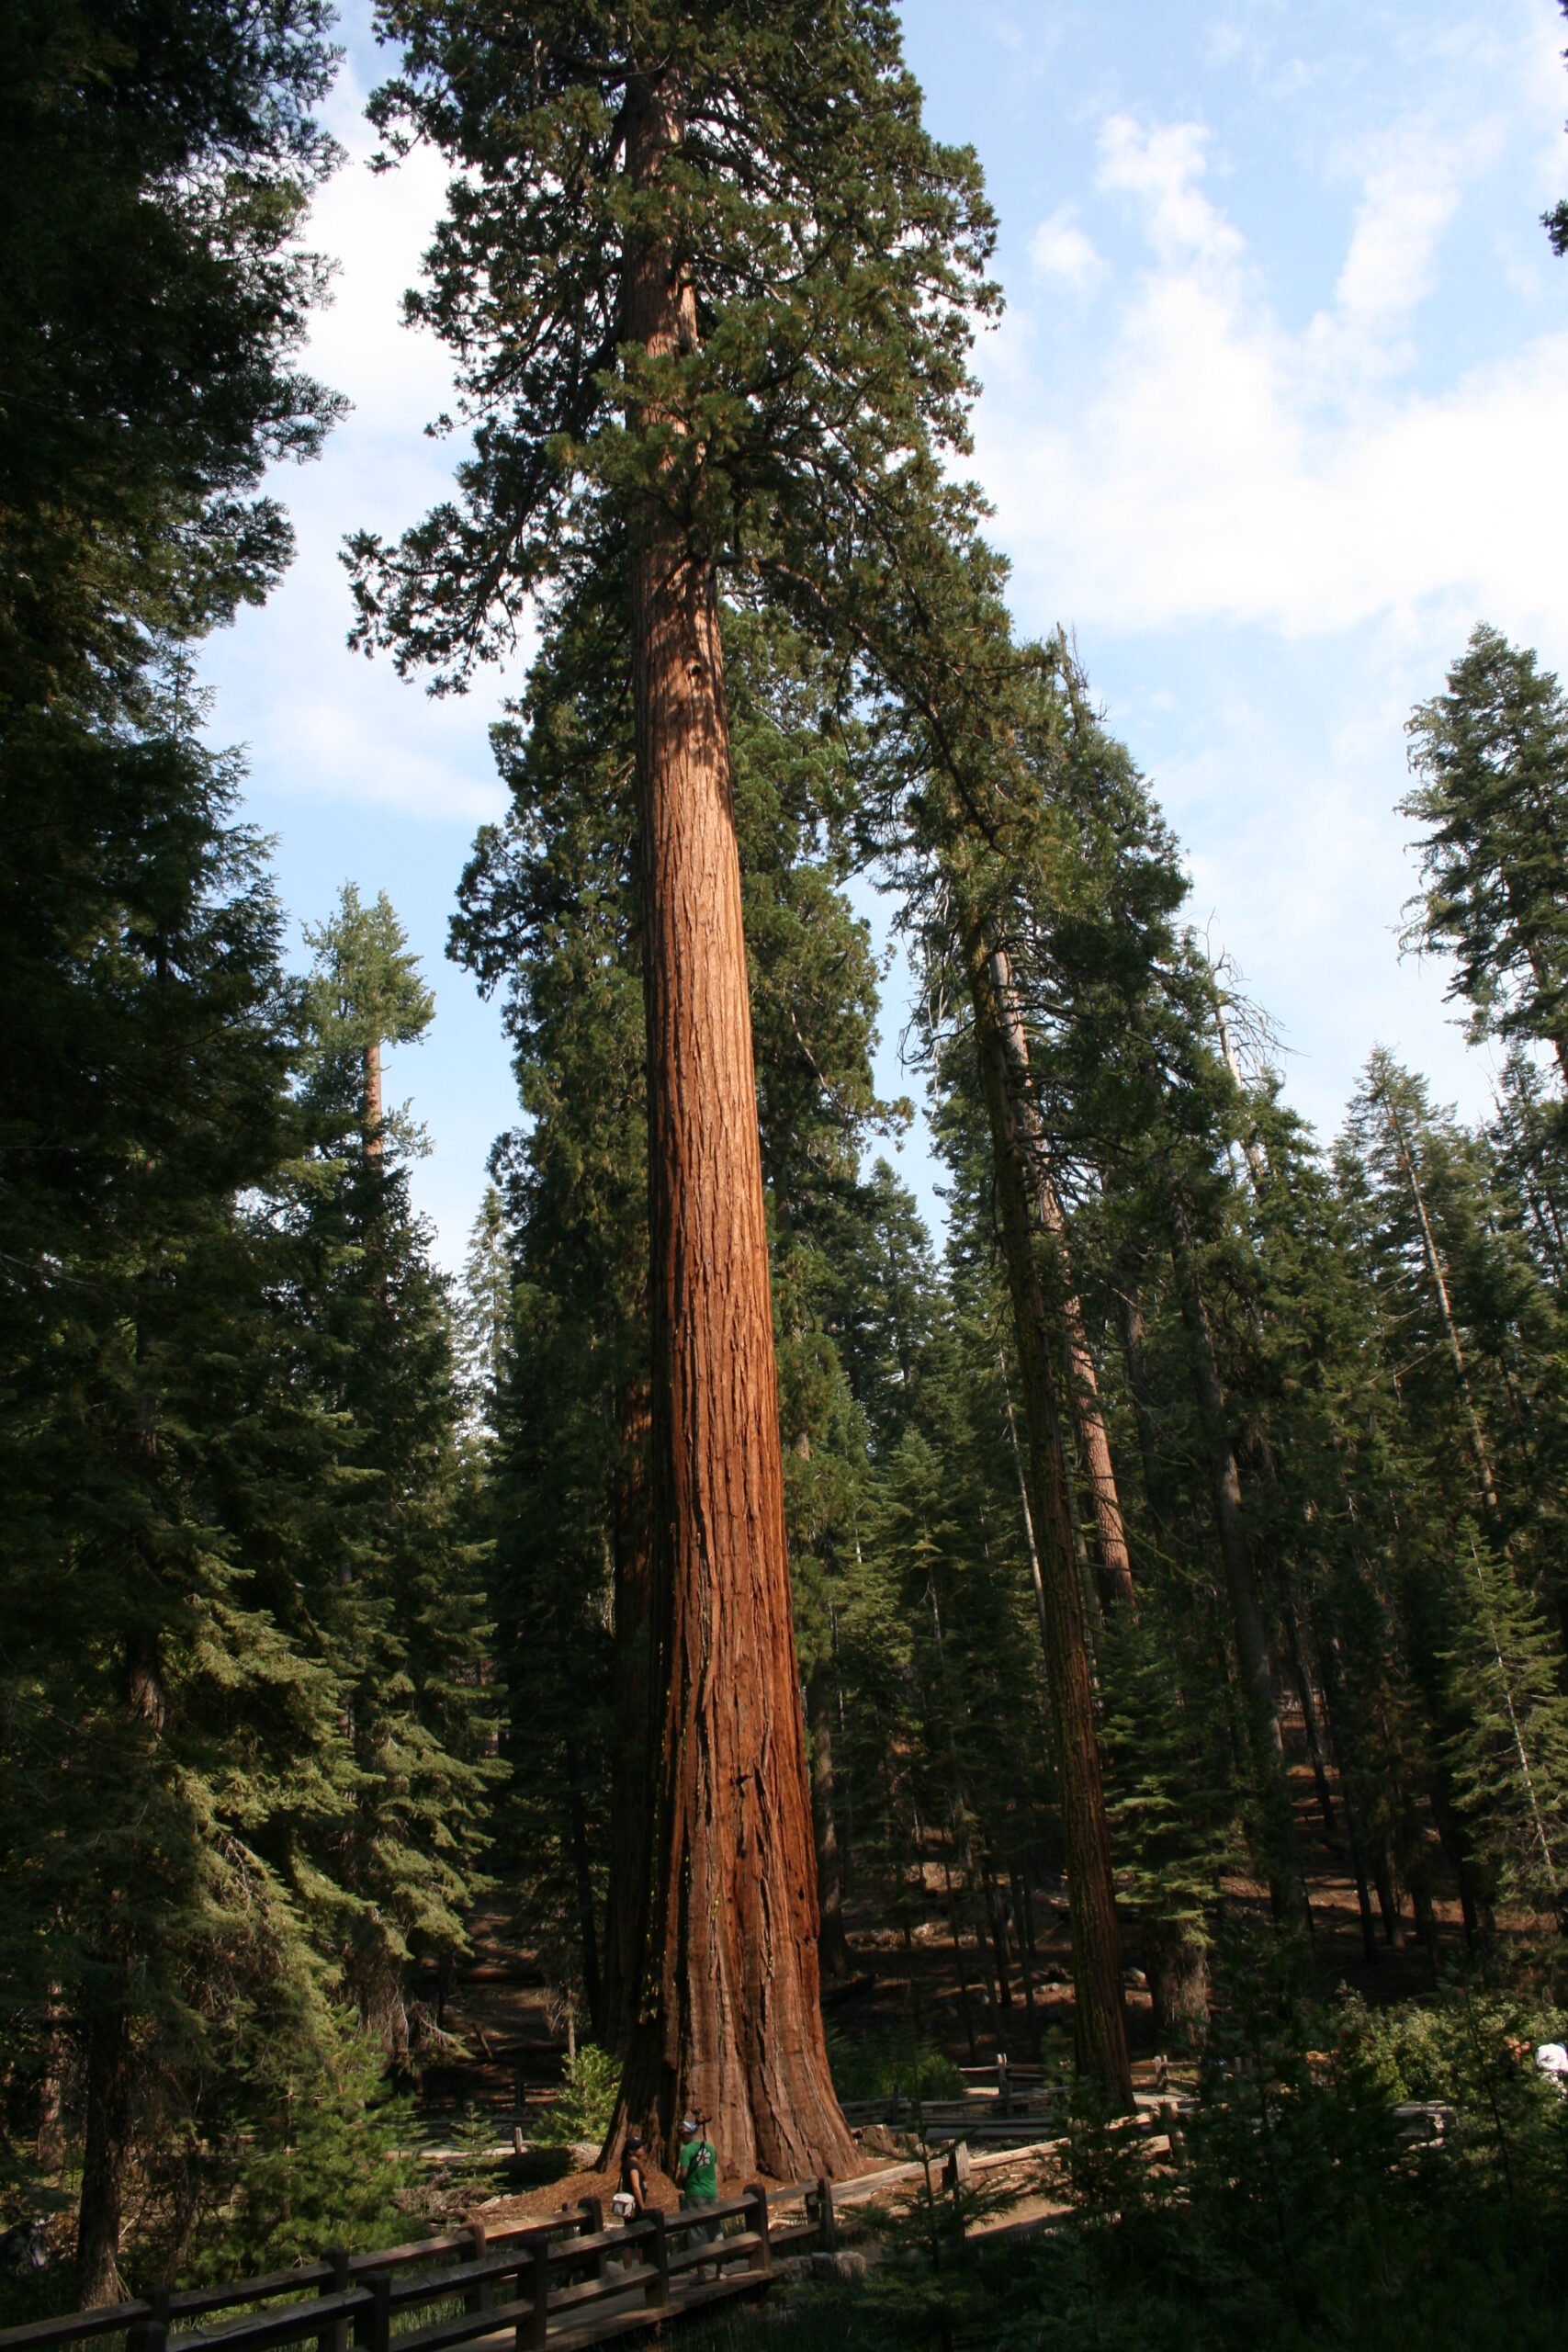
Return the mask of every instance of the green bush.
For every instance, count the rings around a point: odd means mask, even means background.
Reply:
[[[849,2037],[837,2029],[828,2029],[827,2046],[835,2089],[840,2099],[865,2100],[891,2098],[895,2086],[905,2100],[957,2097],[963,2094],[965,2081],[958,2066],[942,2052],[908,2033]]]
[[[1033,2184],[1068,2210],[1038,2234],[1000,2244],[963,2236],[939,2191],[928,2230],[918,2199],[883,2228],[885,2257],[861,2290],[819,2290],[764,2323],[734,2315],[711,2339],[716,2352],[906,2352],[923,2344],[960,2352],[1561,2352],[1568,2299],[1568,2106],[1533,2068],[1533,2044],[1563,2038],[1564,2018],[1525,1980],[1513,1988],[1452,1978],[1431,2003],[1375,2016],[1356,2001],[1327,2003],[1303,1994],[1299,1953],[1268,1937],[1223,1951],[1224,2003],[1215,2016],[1199,2102],[1185,2129],[1180,2165],[1151,2166],[1141,2139],[1077,2101],[1063,2162]],[[1408,2098],[1441,2099],[1456,2108],[1458,2126],[1444,2144],[1418,2148],[1403,2137],[1395,2107]]]
[[[311,2064],[258,2072],[246,2086],[246,2123],[237,2141],[228,2192],[211,2222],[200,2233],[200,2248],[186,2275],[196,2281],[256,2275],[315,2258],[333,2245],[362,2249],[394,2243],[412,2234],[394,2200],[410,2183],[413,2168],[400,2152],[414,2135],[411,2102],[390,2092],[380,2052],[345,2016],[336,2046]]]
[[[583,2043],[569,2068],[565,2088],[532,2136],[535,2144],[548,2147],[603,2142],[614,2112],[620,2077],[620,2062],[592,2043]]]

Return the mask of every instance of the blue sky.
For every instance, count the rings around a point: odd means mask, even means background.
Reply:
[[[1568,669],[1568,264],[1553,261],[1537,216],[1568,188],[1568,28],[1552,0],[1427,5],[1061,6],[907,0],[906,41],[938,135],[976,146],[999,217],[1005,321],[982,341],[975,469],[995,503],[994,536],[1014,562],[1014,614],[1024,631],[1072,628],[1091,680],[1186,846],[1197,919],[1232,956],[1284,1038],[1288,1094],[1330,1134],[1372,1044],[1390,1045],[1472,1116],[1487,1104],[1491,1063],[1462,1046],[1437,967],[1399,962],[1394,935],[1414,876],[1393,805],[1404,786],[1404,723],[1483,616]],[[517,673],[442,704],[344,650],[349,605],[336,548],[350,528],[400,529],[444,492],[451,453],[423,435],[450,380],[438,347],[400,326],[397,309],[439,209],[443,175],[428,156],[373,180],[360,108],[378,70],[366,5],[351,0],[332,122],[351,160],[320,199],[312,238],[341,262],[336,301],[315,330],[311,364],[355,404],[317,466],[283,478],[300,551],[284,589],[207,649],[215,738],[249,745],[249,815],[273,836],[283,896],[295,920],[321,920],[344,878],[392,896],[436,989],[438,1016],[424,1045],[391,1057],[390,1084],[426,1123],[434,1148],[415,1180],[446,1264],[459,1264],[491,1141],[516,1114],[500,1019],[443,956],[454,890],[477,824],[502,809],[485,730]],[[883,1022],[886,1090],[908,1091],[895,1062],[903,984],[893,976]],[[901,1159],[930,1210],[932,1170],[918,1133]]]

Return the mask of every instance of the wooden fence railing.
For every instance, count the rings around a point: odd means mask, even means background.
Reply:
[[[39,2352],[124,2333],[127,2352],[272,2352],[272,2347],[308,2343],[320,2352],[434,2352],[509,2335],[518,2352],[597,2344],[730,2296],[766,2290],[777,2246],[836,2241],[832,2187],[826,2180],[773,2191],[754,2183],[737,2199],[671,2213],[653,2211],[628,2224],[605,2230],[601,2199],[586,2199],[576,2214],[488,2233],[479,2223],[452,2235],[363,2254],[336,2249],[317,2262],[263,2277],[177,2292],[156,2289],[146,2298],[0,2331],[0,2352]],[[805,2206],[803,2221],[778,2228],[770,2207]],[[233,2311],[241,2314],[220,2324],[205,2324]]]

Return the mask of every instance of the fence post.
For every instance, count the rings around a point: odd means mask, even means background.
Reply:
[[[389,2352],[390,2337],[390,2312],[391,2279],[389,2272],[381,2271],[367,2274],[362,2283],[371,2299],[368,2312],[364,2316],[367,2324],[365,2336],[360,2340],[367,2346],[367,2352]]]
[[[838,2242],[837,2222],[831,2181],[826,2177],[820,2177],[818,2183],[818,2233],[820,2250],[835,2251]]]
[[[483,2222],[475,2222],[468,2224],[463,2233],[466,2242],[462,2260],[475,2264],[482,2263],[486,2249],[486,2231]],[[465,2311],[470,2314],[489,2309],[491,2302],[491,2281],[486,2278],[478,2281],[465,2292]]]
[[[345,2293],[350,2284],[349,2254],[347,2248],[330,2248],[324,2257],[330,2275],[322,2283],[320,2291],[322,2298]],[[318,2338],[318,2352],[348,2352],[348,2324],[345,2317],[341,2316],[322,2326]]]
[[[653,2208],[645,2216],[652,2230],[651,2254],[653,2266],[646,2290],[647,2308],[662,2311],[670,2308],[670,2284],[669,2254],[665,2214],[661,2209]]]
[[[166,2352],[167,2321],[153,2317],[130,2324],[126,2333],[127,2352]]]
[[[604,2207],[602,2198],[592,2196],[580,2200],[583,2222],[581,2234],[585,2236],[601,2236],[604,2232]],[[608,2256],[602,2246],[593,2258],[593,2277],[601,2279],[607,2276]]]
[[[537,2233],[531,2242],[531,2305],[526,2343],[529,2352],[543,2352],[547,2344],[550,2267],[550,2237],[547,2229]],[[520,2352],[522,2346],[522,2327],[518,2331]]]
[[[767,2188],[761,2183],[751,2183],[742,2193],[752,2209],[752,2227],[760,2242],[749,2254],[748,2266],[752,2272],[764,2277],[772,2275],[772,2262]]]

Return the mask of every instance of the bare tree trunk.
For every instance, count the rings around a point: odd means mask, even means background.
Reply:
[[[1327,1770],[1327,1764],[1313,1686],[1295,1606],[1287,1594],[1282,1603],[1282,1615],[1292,1668],[1301,1704],[1316,1797],[1325,1825],[1325,1834],[1331,1844],[1337,1839],[1337,1832]]]
[[[585,1799],[577,1739],[569,1733],[565,1742],[572,1857],[578,1907],[582,1982],[591,2037],[598,2042],[604,2032],[604,2009],[599,1957],[596,1910],[589,1850]]]
[[[1134,2104],[1126,2040],[1120,1946],[1084,1612],[1066,1504],[1066,1459],[1052,1364],[1051,1327],[1033,1250],[1035,1192],[1028,1137],[1021,1125],[990,948],[977,922],[966,927],[964,948],[975,1015],[976,1044],[988,1113],[1030,1447],[1034,1531],[1045,1601],[1047,1668],[1072,1926],[1077,2063],[1114,2106],[1127,2110]]]
[[[943,1864],[949,1926],[953,1948],[962,2013],[971,2064],[976,2060],[976,2041],[968,1978],[964,1957],[959,1919],[953,1881],[951,1864],[944,1838]]]
[[[654,1767],[658,1828],[643,2000],[608,2145],[617,2148],[628,2117],[648,2118],[653,2159],[670,2163],[683,2110],[705,2115],[724,2173],[793,2178],[851,2171],[856,2155],[831,2085],[819,2010],[816,1870],[791,1605],[767,1243],[718,616],[714,570],[669,506],[649,495],[637,517],[630,566],[649,1088],[654,1654],[664,1713]],[[695,298],[671,249],[634,242],[624,286],[624,334],[656,356],[695,347]],[[669,74],[632,81],[626,107],[626,172],[634,188],[655,187],[682,134],[678,95]]]
[[[988,961],[1016,1117],[1027,1153],[1035,1215],[1050,1246],[1069,1383],[1069,1404],[1078,1459],[1093,1501],[1096,1533],[1095,1568],[1102,1608],[1134,1605],[1134,1592],[1128,1546],[1108,1437],[1100,1404],[1097,1376],[1079,1300],[1074,1285],[1065,1220],[1050,1170],[1029,1077],[1028,1046],[1010,961],[1004,949],[993,945]]]
[[[1373,1876],[1383,1922],[1386,1940],[1393,1949],[1403,1951],[1405,1940],[1400,1905],[1394,1884],[1386,1839],[1380,1836],[1373,1852]]]
[[[987,1858],[982,1865],[985,1905],[993,1954],[999,2010],[1011,2010],[1012,1997],[1009,1963],[1009,1941],[1000,1892],[994,1871]]]
[[[383,1155],[383,1092],[380,1041],[373,1038],[365,1049],[364,1061],[365,1089],[365,1148],[367,1158],[378,1162]]]
[[[812,1751],[812,1778],[820,1924],[818,1941],[819,1965],[824,1973],[840,1981],[848,1977],[852,1968],[843,1921],[842,1885],[836,1814],[832,1750],[832,1679],[830,1667],[825,1662],[814,1670],[807,1681],[807,1703]]]
[[[1021,1868],[1016,1861],[1010,1871],[1010,1883],[1019,1927],[1019,1956],[1026,2014],[1026,2024],[1032,2057],[1038,2062],[1041,2036],[1040,2021],[1036,2010],[1034,1988],[1034,1945],[1027,1865]]]
[[[1243,1519],[1239,1477],[1214,1345],[1185,1204],[1173,1189],[1170,1195],[1173,1256],[1188,1335],[1195,1393],[1208,1452],[1211,1483],[1232,1621],[1246,1699],[1245,1712],[1261,1793],[1269,1815],[1270,1843],[1278,1849],[1270,1870],[1272,1907],[1281,1917],[1291,1909],[1290,1881],[1297,1880],[1290,1791],[1278,1704],[1251,1555]]]
[[[1034,1530],[1021,1450],[1020,1446],[1012,1401],[1007,1386],[1005,1359],[999,1359],[1009,1433],[1020,1494],[1021,1517],[1039,1620],[1043,1655],[1048,1662],[1050,1638],[1043,1575]]]
[[[51,1984],[47,2000],[45,2053],[39,2094],[38,2122],[35,2154],[39,2172],[46,2178],[55,2177],[63,2168],[65,2153],[62,2115],[63,2027],[64,2014],[60,1985]]]
[[[86,2034],[86,2115],[76,2256],[76,2290],[79,2306],[92,2308],[124,2301],[124,2290],[118,2268],[125,2174],[130,2139],[130,2058],[129,2019],[122,1999],[107,2001],[93,2015]]]
[[[638,1381],[622,1401],[614,1525],[614,1597],[610,1865],[605,1922],[604,2046],[623,2056],[628,2051],[639,2006],[646,1941],[653,1833],[649,1758],[660,1727],[653,1700],[650,1606],[650,1500],[649,1491],[649,1395],[646,1382]]]
[[[1471,1442],[1488,1512],[1495,1518],[1499,1510],[1494,1475],[1481,1423],[1473,1400],[1446,1283],[1413,1154],[1409,1148],[1391,1094],[1381,1088],[1397,1157],[1406,1177],[1423,1238],[1424,1250],[1467,1419]]]
[[[1364,1956],[1374,1966],[1380,1962],[1364,1849],[1339,1722],[1337,1656],[1332,1637],[1325,1641],[1315,1627],[1322,1672],[1325,1721],[1338,1775],[1341,1798],[1345,1812],[1350,1860],[1356,1884]]]
[[[1145,1320],[1139,1299],[1119,1292],[1117,1304],[1129,1394],[1132,1399],[1148,1510],[1156,1525],[1163,1533],[1168,1521],[1164,1504],[1164,1480],[1159,1463],[1154,1425],[1155,1403],[1149,1383],[1145,1351]]]

